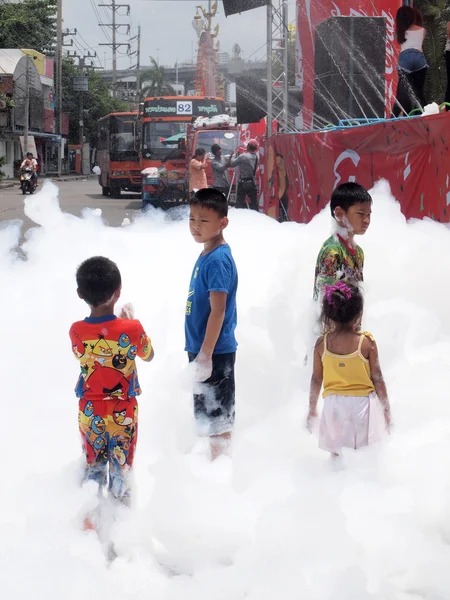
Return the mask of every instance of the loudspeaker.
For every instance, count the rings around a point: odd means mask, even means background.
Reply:
[[[239,13],[257,8],[268,5],[271,0],[223,0],[223,5],[226,18],[227,16]]]
[[[267,115],[267,88],[266,83],[259,78],[250,74],[236,76],[236,117],[238,123],[257,123]]]
[[[246,123],[257,123],[267,116],[267,83],[255,75],[248,74],[235,77],[236,85],[236,114],[237,122],[241,124]],[[288,122],[293,128],[295,120],[295,116],[300,112],[303,97],[301,91],[297,88],[290,88],[288,91]],[[282,103],[280,99],[273,103],[273,109],[275,114],[282,110]]]
[[[329,123],[336,124],[340,119],[357,118],[384,118],[385,96],[386,25],[385,19],[381,17],[332,17],[316,26],[315,41],[314,127],[322,127]]]

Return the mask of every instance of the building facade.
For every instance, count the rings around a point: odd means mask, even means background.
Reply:
[[[58,174],[58,146],[62,143],[61,136],[56,133],[54,102],[53,60],[34,50],[22,49],[5,49],[0,52],[0,156],[6,156],[7,164],[2,168],[7,178],[15,177],[21,161],[27,150],[24,146],[24,133],[28,123],[28,149],[37,157],[40,175]],[[68,123],[65,118],[65,132],[68,133]]]

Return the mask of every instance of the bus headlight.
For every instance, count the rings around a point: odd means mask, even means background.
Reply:
[[[112,171],[112,176],[125,176],[126,173],[123,171]]]

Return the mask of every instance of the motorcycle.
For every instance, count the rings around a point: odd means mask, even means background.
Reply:
[[[23,168],[20,177],[20,188],[24,196],[27,192],[27,191],[31,194],[33,194],[37,186],[36,179],[33,175],[33,170],[30,168]]]

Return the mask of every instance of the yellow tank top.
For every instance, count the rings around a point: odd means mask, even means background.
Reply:
[[[362,346],[365,336],[373,339],[370,333],[361,333],[357,350],[353,353],[348,355],[339,355],[329,352],[327,346],[327,333],[324,337],[324,352],[322,356],[323,370],[323,399],[332,394],[347,396],[369,396],[375,389],[370,376],[370,368],[369,361],[363,355],[361,351]]]

